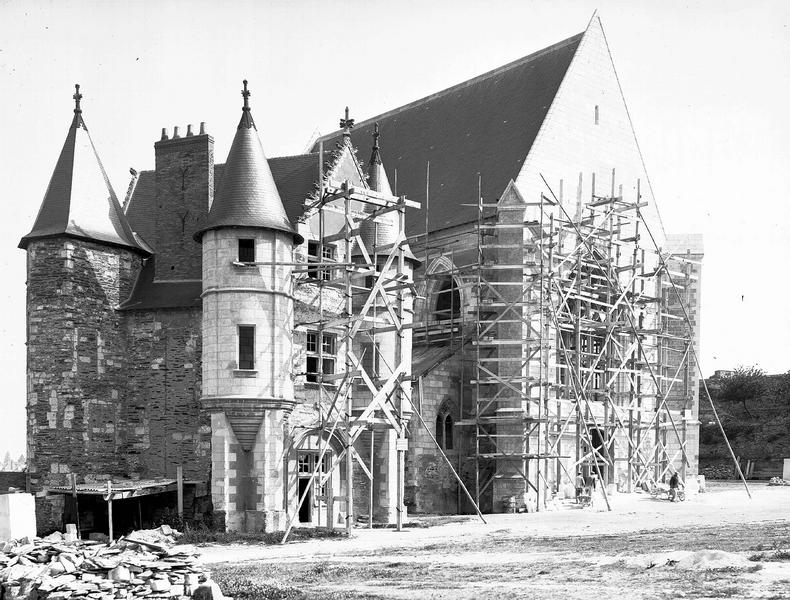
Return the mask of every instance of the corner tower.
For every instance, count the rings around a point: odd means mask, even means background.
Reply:
[[[150,254],[133,234],[106,175],[83,118],[79,85],[76,86],[74,116],[32,230],[18,244],[27,251],[27,383],[28,469],[32,491],[41,491],[50,486],[68,484],[71,473],[100,480],[114,473],[125,472],[124,457],[117,452],[122,433],[114,428],[121,419],[126,379],[124,336],[116,307],[129,296],[142,258]],[[37,507],[40,530],[61,526],[62,497],[41,498]]]
[[[293,295],[292,290],[292,254],[294,245],[302,242],[286,215],[249,107],[250,93],[244,80],[242,116],[225,165],[225,169],[204,226],[194,235],[202,244],[203,311],[202,334],[203,409],[211,413],[212,441],[212,496],[215,513],[224,511],[227,530],[280,531],[286,526],[285,453],[288,417],[295,403],[292,376]]]

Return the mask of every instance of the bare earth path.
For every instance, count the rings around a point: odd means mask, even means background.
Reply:
[[[201,562],[211,565],[216,579],[236,598],[422,598],[558,598],[569,599],[622,598],[790,598],[790,488],[752,484],[752,500],[734,483],[713,483],[707,492],[680,503],[655,500],[644,494],[620,495],[612,499],[612,512],[606,512],[601,499],[592,510],[564,506],[555,511],[514,515],[487,515],[488,525],[475,520],[404,531],[358,529],[350,539],[311,540],[279,546],[245,545],[202,546]]]

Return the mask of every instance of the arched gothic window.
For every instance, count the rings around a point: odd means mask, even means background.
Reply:
[[[460,318],[461,312],[461,299],[459,290],[452,277],[448,277],[447,279],[443,280],[436,295],[436,301],[434,313],[435,320],[447,320]]]
[[[444,450],[450,450],[454,449],[454,421],[447,408],[439,412],[436,418],[436,427],[435,431],[438,444]]]

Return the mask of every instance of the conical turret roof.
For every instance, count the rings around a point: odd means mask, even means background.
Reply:
[[[374,135],[373,133],[374,142],[368,167],[369,183],[370,189],[384,194],[393,195],[382,161],[379,144],[379,138],[380,136],[378,124],[377,122],[374,127]]]
[[[286,213],[259,138],[249,105],[248,100],[250,93],[245,79],[242,94],[244,98],[243,112],[224,169],[222,178],[216,190],[213,202],[204,225],[195,235],[195,240],[200,241],[204,232],[213,229],[228,227],[252,227],[279,230],[293,235],[296,244],[300,243],[304,240],[296,231]]]
[[[84,122],[80,105],[81,95],[76,84],[74,116],[32,230],[21,239],[19,247],[25,249],[32,240],[64,235],[133,249],[145,254],[150,253],[137,242],[113,190]]]

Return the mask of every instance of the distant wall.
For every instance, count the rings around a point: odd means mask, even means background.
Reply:
[[[14,488],[23,491],[26,489],[27,472],[9,471],[0,471],[0,493],[4,493],[10,488]]]

